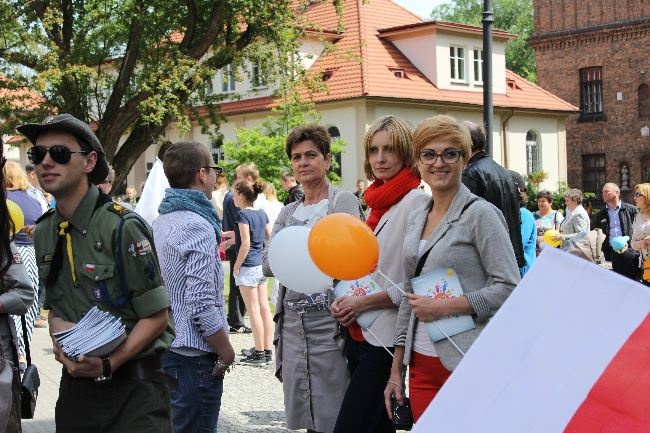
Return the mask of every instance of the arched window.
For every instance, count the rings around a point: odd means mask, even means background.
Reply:
[[[639,118],[650,118],[650,86],[647,84],[641,84],[638,89],[638,102]]]
[[[538,134],[535,131],[531,130],[526,133],[526,155],[527,171],[527,175],[531,175],[532,173],[537,172],[541,170],[541,149],[540,142]]]
[[[619,169],[620,184],[621,189],[630,189],[630,168],[628,163],[624,162],[620,164]]]
[[[331,170],[335,173],[340,177],[342,176],[342,161],[341,152],[332,152],[333,159],[333,163]],[[332,140],[333,141],[337,140],[341,138],[341,134],[339,130],[336,126],[332,126],[328,128],[328,132]]]

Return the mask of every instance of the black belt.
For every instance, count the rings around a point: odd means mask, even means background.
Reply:
[[[163,384],[175,389],[178,385],[177,379],[164,373],[161,366],[160,355],[152,356],[131,360],[119,367],[112,373],[112,377],[116,379],[138,379]],[[94,381],[94,378],[77,378],[70,376],[74,380],[90,380]],[[64,367],[63,374],[70,375]]]

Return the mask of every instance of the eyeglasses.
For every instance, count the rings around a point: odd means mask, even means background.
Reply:
[[[449,164],[453,164],[459,161],[462,151],[455,149],[445,149],[442,153],[438,154],[437,152],[430,150],[424,150],[419,153],[419,159],[422,164],[427,165],[431,165],[435,164],[439,157],[441,158],[444,163]]]
[[[645,199],[645,196],[641,193],[637,191],[635,191],[634,196],[636,198],[640,197],[644,197]]]
[[[216,166],[206,166],[201,168],[208,169],[213,169],[217,175],[221,174],[223,171],[224,170],[220,167]]]
[[[51,159],[58,164],[66,164],[71,160],[72,154],[78,153],[79,154],[87,154],[91,151],[72,151],[63,145],[55,145],[49,148],[41,146],[32,146],[27,152],[29,161],[34,164],[40,164],[45,158],[45,157],[49,151]]]

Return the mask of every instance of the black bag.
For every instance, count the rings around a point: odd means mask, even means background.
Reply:
[[[25,319],[24,314],[21,318],[27,363],[27,367],[23,375],[21,387],[21,419],[33,419],[35,411],[38,394],[38,389],[40,385],[40,379],[38,371],[35,365],[31,361],[31,357]]]

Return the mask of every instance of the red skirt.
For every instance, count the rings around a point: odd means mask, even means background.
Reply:
[[[436,395],[451,374],[451,372],[444,367],[438,357],[427,356],[413,351],[409,368],[409,395],[414,422],[417,422],[420,417]]]

